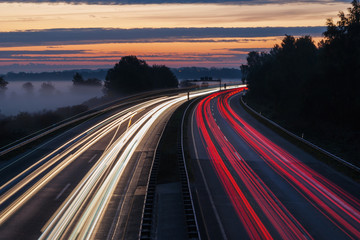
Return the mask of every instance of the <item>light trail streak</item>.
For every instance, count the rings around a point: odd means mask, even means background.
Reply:
[[[43,187],[59,173],[76,159],[80,155],[113,129],[119,122],[126,121],[131,115],[131,113],[127,113],[122,117],[121,117],[116,121],[112,121],[110,126],[107,126],[100,128],[95,132],[93,132],[83,139],[84,140],[79,141],[57,156],[47,160],[48,156],[54,155],[51,153],[39,162],[47,161],[38,168],[34,170],[24,178],[19,181],[18,178],[22,178],[23,174],[27,172],[39,163],[36,163],[32,166],[11,180],[0,189],[2,189],[8,186],[13,182],[20,181],[4,194],[0,198],[0,204],[2,204],[20,191],[29,184],[30,184],[38,177],[45,174],[40,180],[35,183],[24,193],[19,197],[9,206],[2,211],[1,210],[0,224],[2,223]],[[53,152],[57,152],[70,143],[73,143],[74,139],[78,139],[80,137],[75,137],[75,138],[62,146]],[[81,147],[73,154],[67,157],[67,155],[78,147]]]
[[[257,215],[242,191],[229,171],[217,150],[214,144],[211,139],[210,134],[207,130],[205,124],[209,120],[207,116],[203,117],[203,112],[207,113],[207,108],[203,106],[206,104],[208,106],[209,101],[215,96],[219,95],[217,93],[206,98],[200,102],[196,110],[196,115],[197,123],[199,127],[199,131],[202,135],[203,144],[206,148],[210,158],[218,176],[226,190],[230,199],[232,202],[235,209],[247,232],[251,238],[256,239],[271,239],[271,235]]]
[[[212,113],[210,101],[215,97],[220,95],[220,93],[216,93],[202,101],[197,108],[197,119],[200,130],[204,137],[204,145],[206,144],[209,156],[213,163],[214,167],[222,181],[227,191],[250,238],[255,239],[271,239],[273,238],[268,230],[260,219],[250,203],[246,198],[240,187],[217,151],[215,146],[212,141],[210,135],[211,134],[228,161],[230,162],[231,166],[237,173],[236,177],[240,179],[255,200],[258,206],[273,225],[283,239],[312,239],[306,231],[301,225],[280,202],[260,178],[255,173],[240,156],[228,140],[222,133],[216,123]],[[210,130],[209,134],[204,123],[205,122]],[[236,192],[232,191],[230,187],[237,188]]]
[[[221,131],[214,118],[211,101],[215,101],[220,116],[228,122],[238,135],[256,151],[273,170],[281,176],[318,210],[347,235],[352,239],[360,239],[360,205],[359,201],[285,151],[254,129],[236,114],[229,104],[229,99],[243,89],[212,94],[200,102],[195,113],[200,135],[217,174],[228,194],[250,238],[255,239],[268,239],[274,237],[257,215],[258,211],[252,210],[255,205],[257,209],[261,209],[261,214],[265,216],[282,239],[312,239],[310,235],[252,169],[235,149]],[[249,192],[253,198],[252,204],[248,203],[241,190]],[[230,163],[225,164],[224,159]],[[236,182],[238,178],[242,182]]]
[[[248,144],[262,156],[266,163],[287,181],[315,207],[348,236],[353,239],[360,239],[360,201],[346,192],[290,154],[272,142],[263,135],[253,128],[237,115],[229,105],[229,98],[236,93],[232,93],[225,97],[223,102],[228,112],[227,116],[229,121],[238,134],[245,139]]]
[[[42,188],[58,174],[74,161],[85,151],[105,136],[120,124],[126,121],[136,114],[136,108],[147,108],[160,101],[165,101],[166,97],[162,97],[145,102],[129,108],[114,115],[104,120],[85,131],[64,144],[26,169],[6,183],[0,188],[0,192],[6,192],[0,196],[0,203],[1,209],[7,201],[30,185],[26,191],[17,198],[8,206],[0,212],[0,225],[5,221]],[[34,182],[38,177],[42,177],[39,181]],[[71,152],[76,150],[76,152],[69,156]]]
[[[61,206],[43,228],[42,239],[59,239],[65,236],[75,238],[80,235],[90,239],[93,235],[118,181],[123,171],[137,147],[159,116],[181,102],[186,101],[188,95],[184,93],[172,96],[160,97],[137,104],[113,115],[93,126],[65,143],[33,164],[0,187],[0,225],[6,221],[51,181],[92,146],[110,133],[114,134],[102,154],[89,171],[66,199]],[[193,98],[217,91],[216,88],[192,92],[189,97]],[[118,133],[120,125],[124,125],[129,120],[128,128],[122,133]],[[136,115],[138,116],[140,111],[142,115],[136,121],[131,123],[131,119]]]
[[[114,146],[110,147],[108,152],[98,161],[101,170],[92,172],[88,175],[89,181],[85,181],[77,187],[75,193],[70,195],[70,200],[61,208],[53,219],[45,229],[40,239],[57,239],[66,235],[66,231],[70,230],[71,233],[68,239],[74,239],[79,238],[84,239],[88,239],[92,238],[95,230],[101,220],[102,216],[125,167],[130,160],[136,148],[141,142],[143,138],[160,116],[176,104],[186,100],[188,96],[182,95],[170,98],[165,102],[160,104],[149,111],[133,124],[129,126],[125,133],[121,137],[116,140]],[[79,210],[92,191],[94,196],[90,201],[86,208],[73,229],[69,227],[73,219],[79,214]],[[106,168],[112,166],[111,171],[106,176],[104,180],[103,178]],[[209,93],[208,91],[192,94],[193,97]],[[117,155],[125,145],[126,147],[122,154],[118,158]],[[95,190],[95,186],[99,184],[99,181],[102,181],[99,188]]]
[[[70,239],[74,239],[78,237],[82,239],[89,239],[93,233],[95,226],[98,222],[104,209],[112,194],[115,189],[117,183],[126,165],[130,160],[136,148],[140,143],[145,135],[152,125],[153,125],[160,115],[179,101],[181,101],[184,99],[177,99],[160,105],[145,115],[145,116],[140,122],[134,123],[133,128],[140,129],[128,145],[124,152],[116,162],[116,164],[110,173],[108,174],[106,179],[92,201],[88,206],[86,211],[82,217],[82,221],[79,221],[76,228],[70,237]],[[89,221],[90,218],[93,221]]]

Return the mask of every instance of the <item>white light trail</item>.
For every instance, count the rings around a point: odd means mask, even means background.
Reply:
[[[79,237],[87,239],[92,237],[101,219],[105,209],[127,164],[144,137],[162,114],[169,110],[179,103],[187,99],[188,94],[184,93],[169,97],[161,97],[138,104],[105,119],[72,139],[41,159],[0,187],[0,191],[5,191],[0,197],[0,206],[14,196],[19,195],[10,205],[0,212],[0,223],[1,225],[56,176],[87,150],[110,132],[115,132],[100,158],[96,161],[94,165],[72,192],[67,199],[43,228],[43,233],[40,239],[60,239],[66,234],[73,239]],[[218,89],[210,89],[193,92],[190,96],[192,98],[211,93]],[[129,121],[128,129],[115,139],[121,125]],[[130,120],[141,111],[143,115],[136,121],[130,124]],[[40,180],[34,182],[36,178]]]
[[[127,121],[135,114],[138,107],[145,108],[149,107],[157,101],[163,100],[166,98],[162,97],[157,99],[148,101],[129,108],[114,115],[104,120],[85,131],[64,144],[29,167],[2,186],[1,185],[0,192],[13,184],[13,186],[3,194],[0,197],[0,205],[15,195],[35,179],[45,173],[45,175],[25,192],[1,212],[0,213],[0,225],[4,222],[34,195],[59,173],[76,159],[80,155],[115,128],[120,124]],[[71,155],[67,157],[73,150],[77,151]],[[24,173],[28,176],[23,177]],[[53,167],[53,169],[49,171]]]

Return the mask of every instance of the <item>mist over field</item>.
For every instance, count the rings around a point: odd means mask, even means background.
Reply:
[[[104,96],[103,95],[102,87],[78,86],[73,86],[72,81],[51,81],[47,82],[41,81],[9,81],[9,83],[6,90],[0,93],[0,115],[10,116],[15,115],[21,112],[36,112],[44,110],[53,110],[60,107],[70,106],[80,104],[92,98]],[[26,82],[30,82],[30,87],[23,87]]]

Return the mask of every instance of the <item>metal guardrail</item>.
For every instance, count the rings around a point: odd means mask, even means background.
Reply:
[[[154,205],[156,188],[158,171],[159,167],[159,161],[160,151],[159,146],[164,132],[166,127],[164,127],[159,139],[159,140],[155,149],[155,153],[151,167],[146,189],[146,193],[144,201],[141,221],[139,235],[139,239],[149,240],[153,238],[153,233],[152,229],[154,217],[153,213],[154,211]]]
[[[70,117],[43,129],[37,131],[37,132],[33,133],[5,146],[0,148],[0,156],[4,155],[10,152],[28,144],[39,139],[60,129],[87,118],[90,118],[98,114],[100,114],[113,109],[120,106],[118,105],[113,107],[109,107],[110,105],[115,103],[120,104],[120,102],[125,100],[130,97],[125,97],[102,105],[78,114],[74,116]]]
[[[110,111],[118,107],[138,101],[142,101],[146,99],[152,98],[151,95],[161,92],[165,94],[177,92],[181,92],[186,91],[183,89],[169,89],[165,90],[160,90],[137,94],[124,97],[101,105],[94,108],[78,114],[67,119],[61,121],[38,131],[22,138],[14,142],[0,148],[0,157],[8,153],[28,144],[39,139],[60,129],[82,120],[88,118],[90,118],[98,114],[102,114],[108,111]],[[147,94],[150,96],[142,99],[131,100],[133,101],[126,101],[132,98],[140,97],[145,94]]]
[[[185,221],[186,221],[187,233],[188,239],[201,239],[200,237],[198,223],[196,217],[191,190],[189,182],[189,178],[186,166],[183,144],[183,129],[185,116],[190,104],[189,104],[185,110],[182,119],[180,127],[180,134],[177,140],[177,157],[179,174],[180,178],[181,190],[183,201]],[[159,149],[159,145],[161,145],[162,138],[165,128],[161,134],[160,139],[157,145],[150,172],[144,203],[139,235],[139,239],[143,240],[147,240],[154,239],[155,237],[153,228],[156,215],[154,213],[154,208],[156,188],[158,171],[159,167],[159,158],[161,149]]]
[[[199,232],[199,228],[196,216],[192,194],[190,184],[189,177],[186,165],[186,160],[184,150],[184,143],[183,145],[184,137],[184,123],[186,114],[189,108],[193,102],[188,105],[183,114],[181,123],[180,136],[180,141],[178,141],[178,151],[179,169],[181,180],[181,184],[184,204],[185,216],[187,226],[188,238],[191,239],[201,239]]]
[[[10,152],[28,144],[41,138],[58,130],[74,123],[93,116],[99,113],[97,112],[93,113],[92,113],[79,118],[74,119],[64,123],[56,124],[51,125],[49,128],[44,128],[46,129],[41,130],[34,134],[36,136],[32,137],[31,137],[17,144],[5,149],[0,152],[0,156],[2,156]],[[48,129],[50,130],[45,130]]]
[[[306,140],[302,138],[287,130],[281,126],[269,119],[260,114],[250,107],[244,102],[242,97],[241,96],[241,101],[242,105],[258,117],[274,126],[276,128],[285,133],[289,136],[304,144],[312,149],[317,151],[345,166],[359,173],[360,173],[360,168],[333,154],[325,150]]]

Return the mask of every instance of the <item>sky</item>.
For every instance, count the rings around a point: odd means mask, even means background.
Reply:
[[[0,75],[10,71],[17,72],[35,72],[71,69],[87,69],[110,68],[123,56],[134,55],[147,61],[149,65],[162,64],[171,67],[197,66],[202,67],[226,67],[237,68],[246,61],[248,51],[267,51],[275,45],[280,43],[285,34],[297,36],[310,35],[318,42],[326,28],[326,19],[331,18],[336,19],[338,12],[343,11],[350,7],[350,1],[324,0],[293,1],[289,0],[243,0],[237,1],[203,0],[127,0],[49,1],[36,0],[0,1]]]

